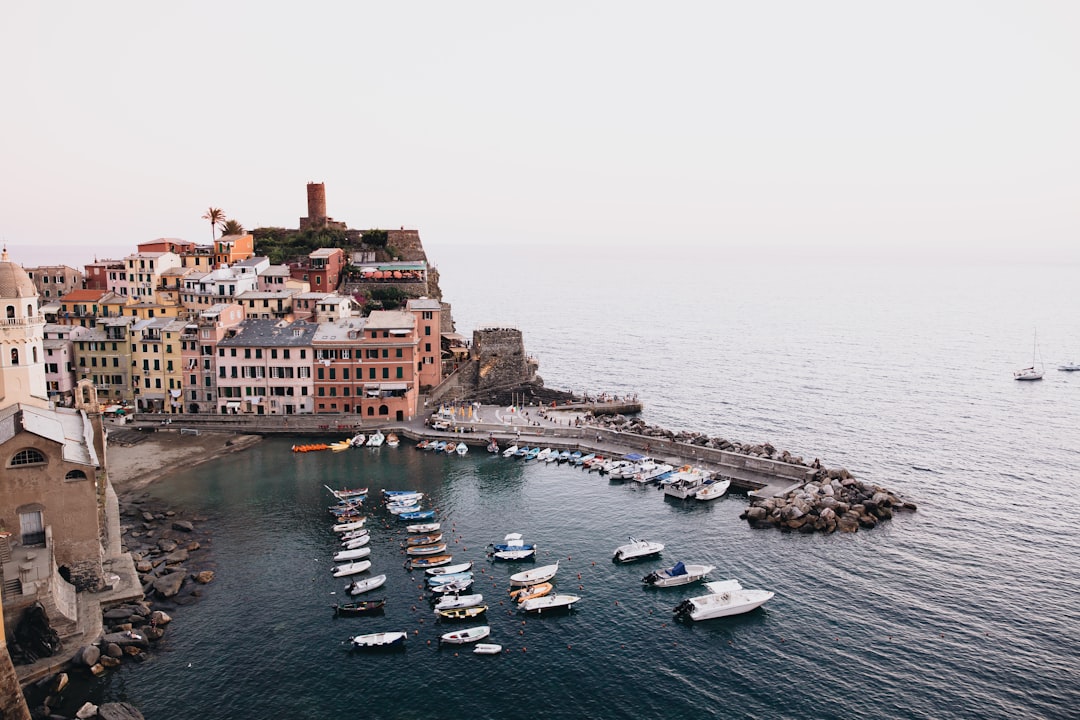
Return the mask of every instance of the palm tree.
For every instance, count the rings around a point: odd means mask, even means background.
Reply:
[[[230,219],[221,224],[220,228],[223,236],[241,235],[245,234],[245,230],[241,224],[236,220]]]
[[[210,207],[207,213],[202,216],[202,219],[210,221],[212,232],[212,240],[216,238],[215,230],[218,224],[219,223],[224,221],[226,217],[224,211],[218,208]]]

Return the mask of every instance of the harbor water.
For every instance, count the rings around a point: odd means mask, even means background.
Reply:
[[[506,460],[476,448],[465,458],[437,456],[404,446],[293,455],[283,439],[181,473],[151,488],[159,499],[206,517],[217,576],[196,605],[175,610],[176,621],[151,659],[100,680],[100,698],[133,702],[149,718],[499,718],[527,714],[550,718],[1067,718],[1080,703],[1080,542],[1074,480],[1080,460],[1080,373],[1056,372],[1056,364],[1080,357],[1080,308],[1076,267],[857,267],[692,263],[667,269],[636,255],[581,257],[572,268],[541,253],[464,248],[439,261],[444,291],[462,333],[484,324],[519,326],[548,386],[584,391],[639,394],[649,423],[747,442],[767,442],[901,493],[919,505],[872,530],[826,536],[752,530],[739,518],[746,496],[695,504],[562,465]],[[498,656],[473,655],[468,647],[438,646],[438,636],[454,626],[436,624],[418,573],[403,569],[403,522],[371,509],[371,574],[386,573],[384,616],[334,619],[330,604],[344,601],[345,581],[330,577],[335,549],[325,486],[379,489],[410,488],[428,493],[457,561],[473,560]],[[677,561],[715,564],[712,576],[777,593],[764,607],[747,615],[687,625],[673,622],[672,607],[703,588],[645,589],[640,577]],[[558,560],[557,589],[583,598],[570,614],[526,618],[513,611],[506,592],[510,573]],[[492,564],[484,546],[516,531],[541,549],[535,563]],[[381,655],[349,652],[351,634],[407,630],[405,651]],[[610,555],[629,535],[666,543],[662,558],[617,566]],[[1013,382],[1012,371],[1031,362],[1035,328],[1047,378],[1035,383]]]

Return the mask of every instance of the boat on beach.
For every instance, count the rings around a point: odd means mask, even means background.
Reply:
[[[650,541],[640,540],[630,537],[628,543],[618,547],[613,554],[613,561],[618,562],[628,562],[660,554],[665,547],[662,543]]]
[[[730,616],[749,612],[759,607],[773,597],[774,593],[770,591],[743,588],[737,579],[706,583],[705,586],[710,590],[710,594],[685,600],[674,608],[675,619],[697,621]]]
[[[559,563],[535,568],[515,574],[510,576],[509,580],[511,587],[517,587],[533,585],[551,580],[558,571]]]
[[[685,564],[680,561],[672,567],[651,572],[642,578],[643,584],[655,587],[669,587],[693,583],[704,578],[710,572],[714,570],[714,566],[703,564]]]
[[[464,644],[476,642],[490,635],[490,626],[484,625],[444,634],[440,636],[440,642],[451,644]]]
[[[407,636],[407,632],[383,632],[355,636],[351,640],[353,648],[363,650],[382,649],[396,647],[403,647]]]
[[[555,595],[547,595],[522,601],[518,605],[519,610],[523,612],[540,614],[544,612],[551,612],[557,610],[571,610],[573,607],[581,598],[578,596],[566,594],[557,594]]]

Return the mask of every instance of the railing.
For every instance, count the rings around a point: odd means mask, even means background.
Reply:
[[[43,324],[46,322],[44,316],[40,314],[38,314],[25,318],[2,318],[2,324],[8,326],[17,326]]]

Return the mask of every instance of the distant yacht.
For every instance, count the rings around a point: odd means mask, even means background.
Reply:
[[[1037,333],[1036,331],[1033,347],[1033,358],[1032,365],[1014,372],[1014,379],[1018,381],[1034,381],[1043,379],[1043,369],[1040,363],[1037,368],[1036,361],[1038,353],[1037,344]]]

